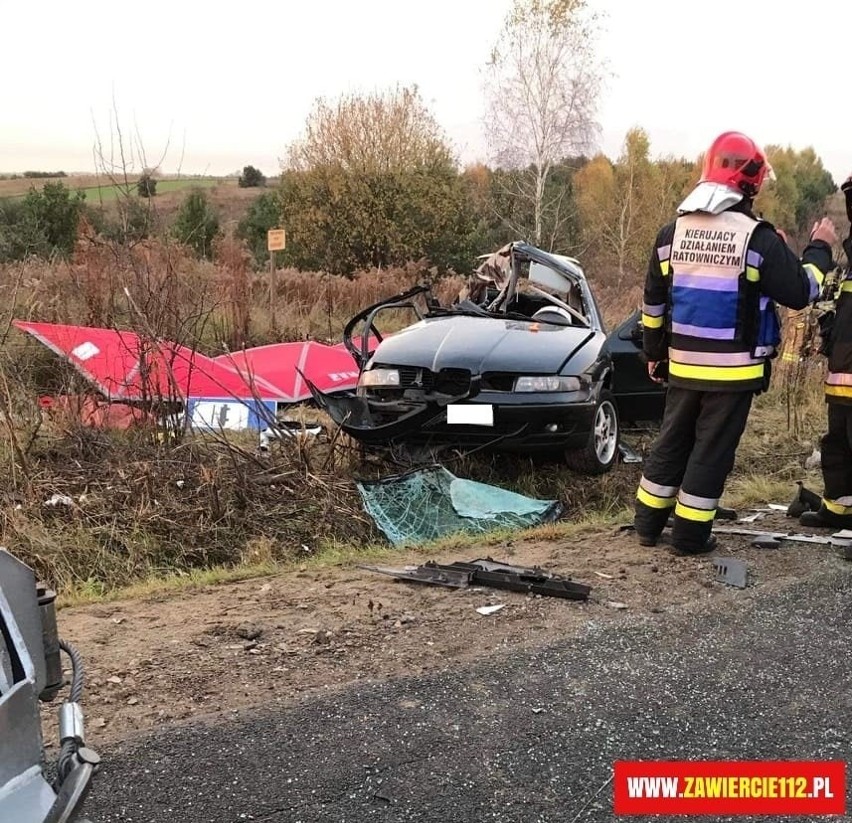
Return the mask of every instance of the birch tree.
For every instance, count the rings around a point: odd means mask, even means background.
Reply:
[[[566,218],[566,191],[561,187],[555,191],[547,185],[555,164],[565,159],[585,155],[595,143],[598,127],[596,119],[603,69],[593,47],[597,18],[588,11],[585,0],[517,0],[507,16],[487,67],[485,133],[492,159],[499,167],[524,171],[511,177],[514,195],[531,203],[532,225],[525,228],[529,239],[541,246],[551,222]]]

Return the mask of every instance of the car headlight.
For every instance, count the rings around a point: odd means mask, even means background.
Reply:
[[[359,378],[358,387],[400,387],[400,372],[395,369],[377,368],[363,372]]]
[[[547,375],[549,376],[522,376],[515,379],[514,392],[566,392],[579,391],[582,385],[578,377],[570,376]]]

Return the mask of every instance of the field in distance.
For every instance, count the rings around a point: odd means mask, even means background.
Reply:
[[[64,177],[0,179],[0,199],[22,197],[32,188],[40,189],[45,183],[60,182],[67,188],[84,192],[88,203],[95,204],[116,199],[124,189],[124,181],[115,186],[105,176],[87,175],[69,175]],[[237,187],[237,179],[232,177],[184,176],[167,176],[157,177],[157,194],[165,193],[195,187],[210,188],[223,185]],[[138,175],[128,175],[127,180],[132,193],[135,194]]]

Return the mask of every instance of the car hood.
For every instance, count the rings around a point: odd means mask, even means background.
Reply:
[[[474,375],[493,372],[558,374],[576,352],[597,336],[592,329],[486,317],[457,316],[426,319],[383,340],[374,353],[371,364],[425,368],[437,373],[445,368],[467,369]]]

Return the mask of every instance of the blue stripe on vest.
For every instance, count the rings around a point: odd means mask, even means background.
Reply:
[[[776,347],[781,343],[781,328],[775,306],[768,298],[761,298],[761,303],[759,315],[759,329],[757,339],[757,345],[763,347],[769,346]]]
[[[676,286],[672,290],[672,322],[680,324],[720,329],[735,329],[737,322],[739,296],[737,292],[723,292]]]

